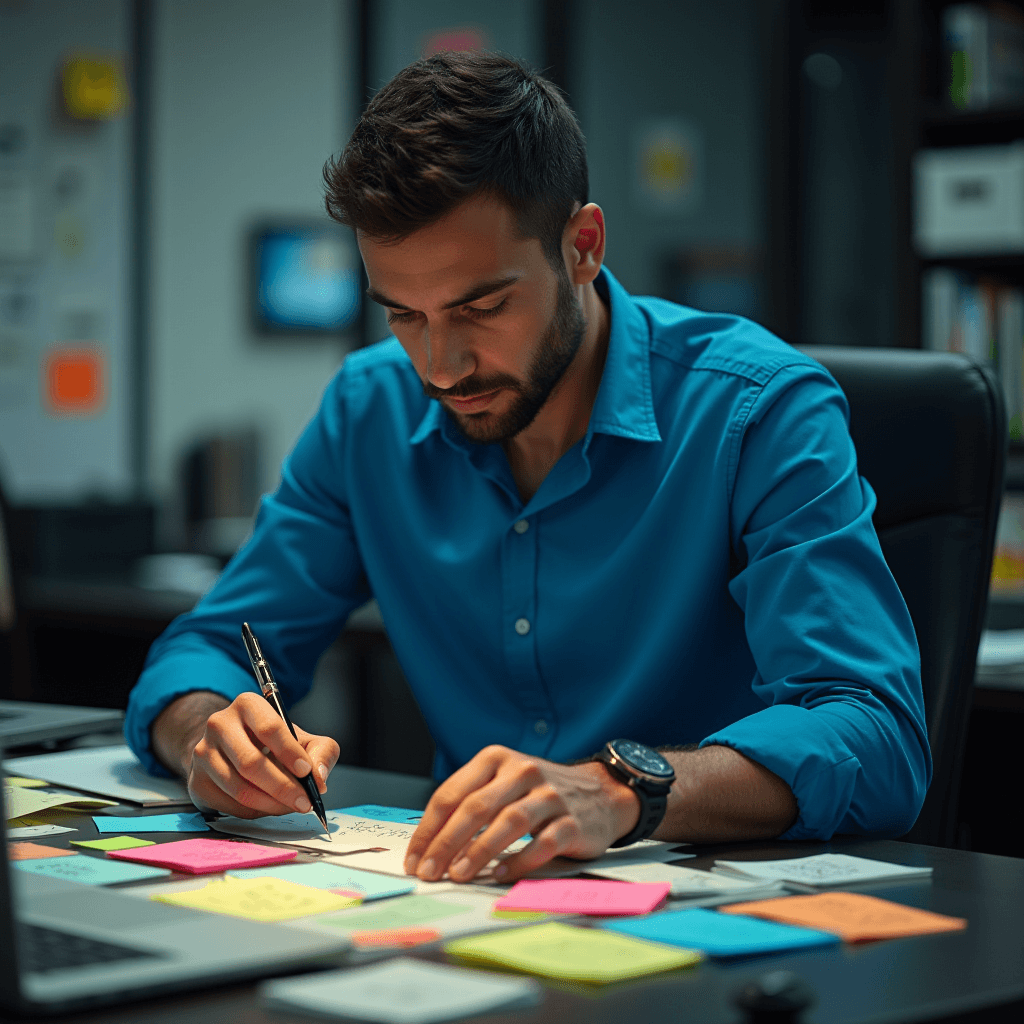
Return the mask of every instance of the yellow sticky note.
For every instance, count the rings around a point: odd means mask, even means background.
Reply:
[[[54,808],[116,806],[116,801],[109,800],[78,794],[64,792],[56,793],[46,793],[9,785],[5,781],[4,796],[8,821]]]
[[[324,890],[317,889],[272,877],[261,877],[247,880],[229,879],[212,881],[200,890],[152,896],[152,900],[262,922],[274,922],[345,909],[359,904],[360,900],[340,896]]]
[[[125,108],[127,97],[127,86],[121,61],[115,59],[78,55],[65,62],[62,72],[62,88],[67,112],[75,118],[91,120],[105,120],[118,116]]]
[[[704,957],[698,952],[634,939],[600,929],[579,928],[555,922],[536,926],[478,935],[452,941],[444,947],[446,952],[459,959],[565,980],[605,983],[656,973],[696,964]]]
[[[5,777],[3,782],[7,785],[19,788],[39,788],[47,786],[46,781],[33,779],[17,777]]]
[[[492,909],[491,916],[496,919],[509,920],[528,922],[532,921],[534,922],[544,920],[550,918],[550,914],[543,911],[529,911]]]

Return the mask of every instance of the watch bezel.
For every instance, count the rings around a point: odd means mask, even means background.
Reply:
[[[624,740],[618,739],[607,742],[604,750],[606,763],[620,771],[630,779],[638,783],[641,782],[668,790],[675,779],[675,770],[667,760],[662,758],[669,767],[671,774],[665,775],[654,775],[633,764],[628,758],[619,752],[616,745]],[[639,741],[627,741],[635,744]]]

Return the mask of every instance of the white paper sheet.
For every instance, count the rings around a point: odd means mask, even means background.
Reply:
[[[932,867],[910,867],[843,854],[828,853],[800,858],[757,862],[717,860],[712,871],[738,877],[744,877],[762,880],[787,880],[814,886],[842,885],[860,882],[876,882],[900,879],[926,878],[932,875]]]
[[[165,804],[191,804],[186,787],[180,780],[159,778],[148,773],[126,745],[90,748],[4,760],[4,770],[18,776],[43,779],[47,782],[146,806],[157,806]]]

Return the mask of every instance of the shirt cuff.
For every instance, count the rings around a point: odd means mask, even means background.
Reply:
[[[130,695],[124,729],[126,742],[149,773],[163,777],[174,777],[158,760],[152,750],[150,730],[153,722],[163,709],[175,699],[191,692],[208,691],[224,696],[229,702],[244,692],[258,690],[252,675],[226,655],[207,649],[200,651],[166,652],[158,661],[146,668]]]
[[[796,705],[781,704],[768,707],[717,732],[703,740],[699,746],[720,745],[731,747],[773,772],[790,786],[798,806],[798,816],[793,825],[778,838],[785,840],[830,839],[848,814],[861,770],[859,761],[833,729],[811,710]]]

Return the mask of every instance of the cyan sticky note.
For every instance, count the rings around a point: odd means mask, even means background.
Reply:
[[[605,922],[602,927],[641,939],[700,950],[711,956],[720,957],[747,956],[837,943],[840,939],[833,934],[751,918],[721,914],[702,907],[653,914],[648,916]]]
[[[379,805],[368,804],[336,809],[337,813],[341,813],[352,816],[391,822],[418,825],[422,818],[424,811],[391,807]]]
[[[344,890],[359,894],[366,901],[405,894],[414,891],[419,879],[391,877],[334,864],[317,862],[283,865],[266,868],[230,869],[226,873],[235,878],[246,880],[258,877],[268,876],[324,890]]]
[[[106,885],[168,876],[171,872],[160,868],[121,862],[80,854],[73,856],[42,860],[19,861],[14,863],[14,867],[34,873],[76,882],[83,884]],[[54,867],[58,863],[64,867]]]
[[[203,832],[211,830],[199,812],[178,813],[131,817],[94,816],[93,820],[99,832],[104,833],[194,832]]]

